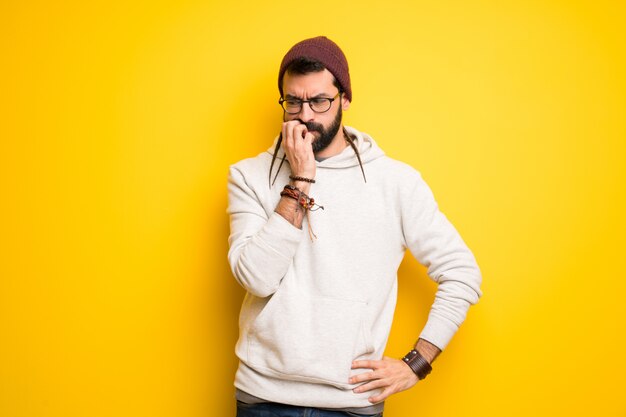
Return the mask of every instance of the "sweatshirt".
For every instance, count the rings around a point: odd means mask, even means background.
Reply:
[[[431,191],[418,172],[408,165],[386,156],[371,137],[352,128],[346,127],[359,151],[367,182],[363,177],[356,155],[350,145],[337,155],[317,162],[315,183],[311,185],[309,196],[325,209],[309,212],[300,230],[275,212],[283,186],[289,182],[290,169],[286,159],[273,186],[269,186],[269,170],[275,145],[258,156],[240,161],[230,167],[228,186],[230,227],[228,259],[234,276],[247,292],[241,307],[239,323],[240,331],[235,350],[240,361],[234,384],[239,390],[271,402],[323,408],[355,408],[372,406],[368,399],[373,392],[353,393],[349,378],[366,370],[351,370],[352,360],[382,359],[392,322],[397,296],[397,271],[407,248],[439,286],[426,325],[419,336],[443,350],[464,320],[470,305],[476,303],[481,295],[481,276],[475,258],[453,226],[439,210]],[[273,177],[284,153],[280,148],[274,168]],[[309,237],[307,220],[317,237],[313,242]]]

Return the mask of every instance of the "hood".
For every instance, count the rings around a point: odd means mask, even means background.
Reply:
[[[363,166],[376,159],[385,155],[373,139],[365,133],[360,132],[349,126],[344,127],[353,139],[355,145],[359,152]],[[317,162],[317,167],[324,168],[337,168],[335,169],[350,168],[359,165],[357,157],[351,146],[348,146],[338,154],[323,160]],[[278,151],[276,159],[278,164],[284,155],[284,151],[281,147]],[[279,136],[277,136],[272,145],[267,151],[272,156]]]

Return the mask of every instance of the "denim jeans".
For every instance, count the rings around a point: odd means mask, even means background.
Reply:
[[[336,411],[313,408],[287,405],[275,403],[248,404],[237,401],[237,413],[236,417],[383,417],[382,413],[373,415],[369,414],[363,414],[341,411]]]

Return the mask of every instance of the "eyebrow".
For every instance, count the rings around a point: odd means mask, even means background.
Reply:
[[[320,93],[316,95],[309,98],[309,100],[319,98],[331,98],[329,94],[324,93]],[[285,97],[287,99],[294,99],[302,101],[302,98],[295,96],[294,96],[290,94],[286,94]]]

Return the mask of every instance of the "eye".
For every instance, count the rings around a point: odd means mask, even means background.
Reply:
[[[283,102],[287,104],[285,105],[292,107],[296,107],[301,105],[301,101],[297,100],[286,100]]]
[[[313,98],[312,100],[311,98],[311,103],[315,106],[325,105],[327,103],[328,99],[324,98]]]

